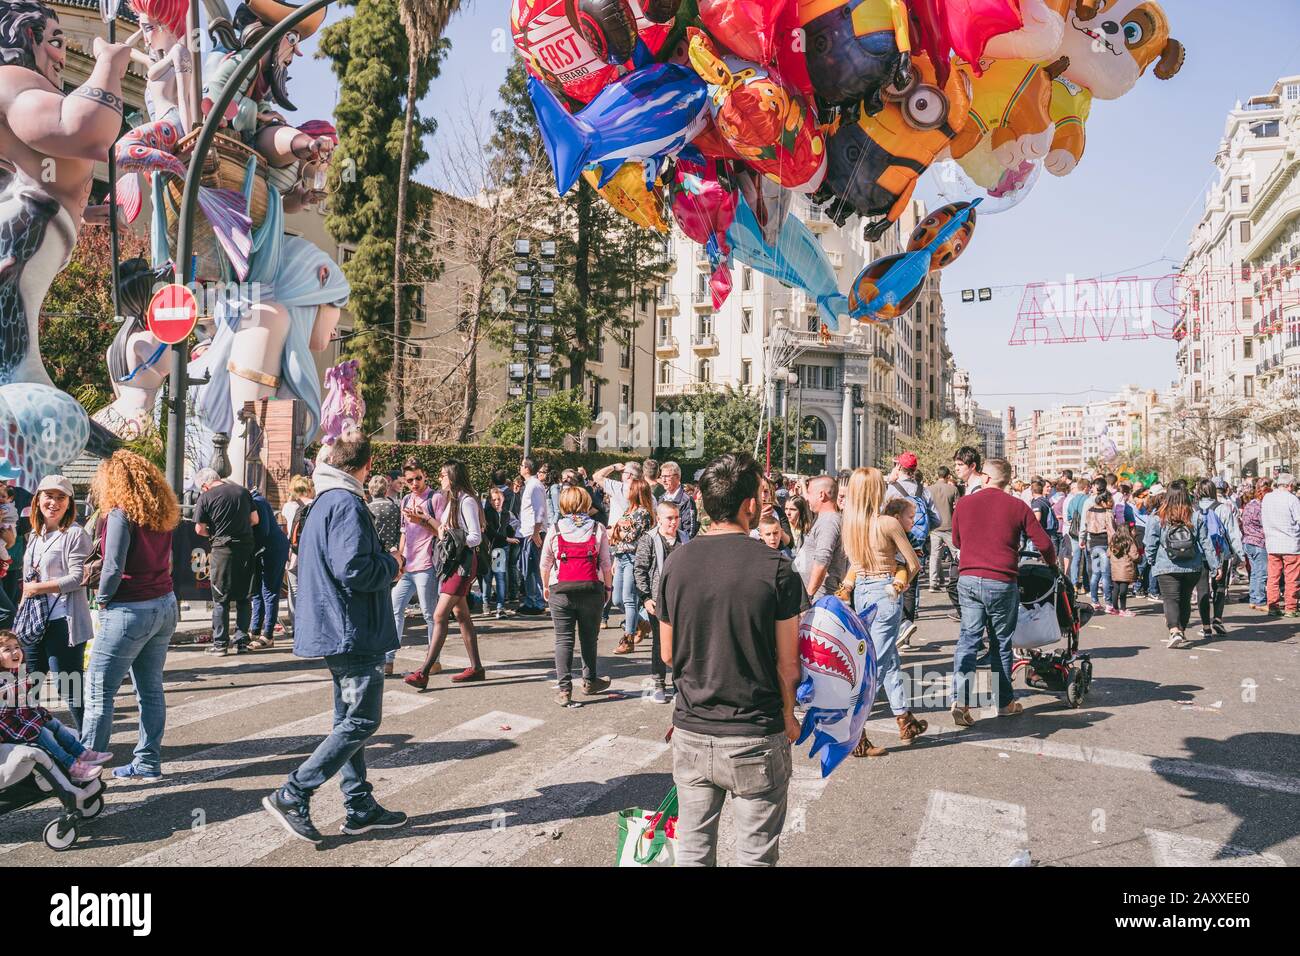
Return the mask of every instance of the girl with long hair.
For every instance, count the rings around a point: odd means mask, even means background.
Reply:
[[[432,640],[421,668],[405,675],[404,682],[421,690],[427,687],[429,674],[438,659],[447,636],[451,615],[455,615],[469,659],[469,666],[450,679],[457,683],[483,681],[485,674],[478,648],[477,635],[467,598],[476,574],[477,552],[482,539],[483,511],[463,462],[451,459],[442,466],[440,476],[442,493],[446,503],[441,513],[432,522],[439,539],[439,549],[444,558],[440,573],[442,580],[432,630]]]
[[[789,524],[791,536],[793,540],[792,549],[797,553],[803,542],[806,533],[810,530],[812,523],[811,514],[805,497],[793,493],[787,500],[783,509]]]
[[[860,613],[873,603],[877,609],[870,630],[882,684],[899,729],[900,741],[908,745],[928,728],[928,723],[913,716],[899,658],[897,639],[902,620],[903,596],[920,569],[919,560],[908,539],[907,531],[896,518],[881,514],[887,487],[882,474],[877,468],[859,468],[854,470],[848,482],[841,536],[842,544],[850,565],[838,595]],[[887,750],[872,745],[864,733],[854,752],[855,756],[883,756]]]
[[[1246,558],[1240,524],[1240,512],[1230,497],[1220,495],[1220,490],[1213,479],[1201,478],[1195,483],[1194,492],[1197,509],[1209,526],[1217,518],[1219,542],[1215,549],[1220,561],[1216,573],[1207,568],[1203,570],[1197,585],[1197,600],[1202,629],[1202,636],[1207,639],[1228,634],[1222,619],[1231,581],[1233,564]]]
[[[1129,588],[1137,578],[1137,563],[1141,556],[1141,551],[1135,539],[1132,531],[1127,524],[1120,524],[1112,536],[1109,545],[1110,569],[1114,591],[1112,613],[1120,616],[1133,617],[1135,613],[1127,609],[1127,601]]]
[[[633,651],[637,629],[640,598],[636,588],[633,567],[637,544],[642,536],[653,527],[655,506],[648,482],[640,478],[633,478],[626,484],[627,507],[619,521],[612,530],[610,548],[615,564],[612,601],[616,605],[622,604],[624,612],[623,628],[624,634],[614,653],[625,654]]]
[[[99,466],[91,492],[104,518],[100,525],[103,562],[97,596],[101,623],[87,669],[87,694],[81,742],[91,750],[106,751],[112,733],[114,697],[129,669],[138,701],[139,735],[132,762],[114,770],[112,776],[123,779],[157,779],[161,777],[161,750],[166,714],[162,678],[168,648],[179,617],[171,576],[172,533],[180,521],[179,503],[161,471],[145,458],[127,451],[119,451]]]
[[[1242,508],[1241,519],[1243,544],[1249,567],[1249,597],[1251,610],[1267,612],[1267,555],[1264,531],[1262,525],[1262,498],[1272,490],[1272,481],[1266,478],[1260,478],[1255,481],[1251,494]]]
[[[1217,570],[1218,560],[1203,517],[1192,505],[1187,489],[1179,484],[1174,484],[1165,492],[1164,499],[1158,510],[1148,519],[1144,540],[1145,550],[1152,556],[1152,572],[1157,578],[1169,634],[1168,648],[1180,648],[1188,645],[1184,635],[1190,619],[1192,596],[1204,567],[1208,565],[1211,571]]]
[[[1108,548],[1110,540],[1116,530],[1112,495],[1107,491],[1101,490],[1096,496],[1093,504],[1084,515],[1086,541],[1091,568],[1090,589],[1093,604],[1102,613],[1108,613],[1112,610],[1113,586]]]

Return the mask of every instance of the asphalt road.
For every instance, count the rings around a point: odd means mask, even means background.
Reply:
[[[1006,865],[1025,850],[1034,865],[1300,865],[1300,664],[1297,621],[1264,617],[1234,600],[1228,612],[1229,636],[1181,650],[1167,650],[1158,605],[1137,601],[1137,618],[1100,617],[1084,631],[1083,642],[1096,667],[1092,692],[1081,709],[1069,709],[1058,696],[1017,687],[1026,712],[1017,718],[982,718],[974,729],[957,731],[941,704],[957,630],[944,596],[924,592],[919,651],[906,655],[931,730],[912,747],[901,747],[881,696],[871,726],[872,739],[892,749],[883,759],[848,759],[826,780],[801,752],[797,757],[781,863],[797,865]],[[199,645],[173,647],[167,666],[168,708],[163,782],[108,785],[106,813],[87,825],[75,847],[56,855],[40,842],[40,830],[58,809],[52,802],[0,817],[0,865],[609,865],[614,861],[617,809],[632,806],[653,808],[671,785],[671,758],[663,739],[672,708],[642,698],[649,671],[648,641],[628,658],[611,655],[618,631],[601,631],[601,670],[615,679],[612,692],[566,710],[553,703],[550,619],[480,620],[482,657],[489,663],[486,683],[455,687],[448,678],[465,660],[454,631],[444,655],[449,669],[420,694],[395,679],[388,685],[383,723],[366,754],[380,802],[411,815],[408,828],[355,838],[337,835],[343,809],[337,787],[328,783],[313,801],[313,817],[328,839],[319,849],[293,839],[260,808],[260,798],[281,782],[327,731],[332,703],[327,676],[318,662],[295,659],[286,646],[241,657],[209,658]],[[112,749],[124,762],[135,740],[135,704],[128,688],[120,697]],[[410,668],[422,657],[423,623],[411,615],[400,660]],[[728,815],[723,813],[723,850],[731,846]]]

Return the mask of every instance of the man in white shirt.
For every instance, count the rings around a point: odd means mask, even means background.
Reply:
[[[608,528],[615,528],[627,508],[627,487],[633,479],[641,477],[641,463],[634,462],[618,463],[601,468],[592,477],[593,483],[602,487],[608,497]],[[616,471],[621,475],[617,480],[610,476]]]
[[[540,562],[541,548],[547,528],[546,492],[543,484],[536,475],[537,466],[534,458],[526,457],[521,461],[520,472],[525,481],[521,494],[520,521],[520,531],[523,542],[521,569],[524,580],[524,596],[517,613],[523,615],[539,615],[545,612],[540,573]]]
[[[1274,481],[1274,490],[1265,495],[1261,503],[1261,522],[1265,537],[1265,546],[1268,557],[1267,601],[1270,615],[1277,616],[1300,617],[1300,501],[1295,494],[1295,477],[1289,473],[1281,473]]]

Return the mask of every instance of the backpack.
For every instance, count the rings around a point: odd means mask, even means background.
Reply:
[[[1044,530],[1051,534],[1056,534],[1059,530],[1058,516],[1050,502],[1045,496],[1041,496],[1034,501],[1035,506],[1042,502],[1045,517],[1043,524]],[[1034,507],[1035,511],[1037,515],[1037,507]]]
[[[1200,511],[1207,524],[1207,529],[1217,557],[1221,558],[1228,546],[1226,530],[1222,522],[1214,508]]]
[[[923,547],[927,543],[932,525],[930,518],[930,510],[926,502],[918,495],[908,494],[899,481],[895,481],[890,484],[901,495],[909,500],[914,504],[915,512],[912,526],[908,533],[909,541],[917,548]]]
[[[1069,515],[1069,535],[1073,538],[1077,540],[1081,537],[1083,513],[1082,500],[1080,500],[1080,507],[1071,511]]]
[[[1184,562],[1196,559],[1200,553],[1194,529],[1187,525],[1172,525],[1163,532],[1163,543],[1166,553],[1172,560]]]
[[[299,552],[300,540],[307,516],[317,499],[305,504],[301,504],[295,512],[289,531],[290,553],[296,556]]]
[[[601,587],[599,552],[599,546],[594,532],[586,542],[570,542],[557,532],[555,537],[557,554],[557,583],[552,586],[552,590],[560,593],[593,590]]]

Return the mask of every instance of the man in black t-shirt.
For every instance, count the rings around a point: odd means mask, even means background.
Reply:
[[[704,506],[711,523],[708,532],[679,547],[664,561],[655,608],[660,621],[662,659],[673,667],[677,693],[673,721],[673,763],[679,803],[677,866],[715,866],[719,816],[728,791],[732,795],[737,865],[776,865],[779,853],[779,837],[785,820],[791,765],[790,746],[801,730],[794,716],[795,688],[800,675],[797,629],[804,588],[789,559],[748,535],[759,516],[760,467],[748,454],[726,454],[711,462],[700,480]]]
[[[247,648],[252,614],[251,599],[255,564],[253,527],[260,520],[251,496],[245,488],[222,480],[213,469],[204,468],[195,474],[194,483],[201,491],[194,510],[195,532],[210,538],[212,543],[209,566],[213,605],[212,643],[207,653],[225,657],[230,647],[229,622],[230,603],[236,607],[235,653],[244,653]]]

